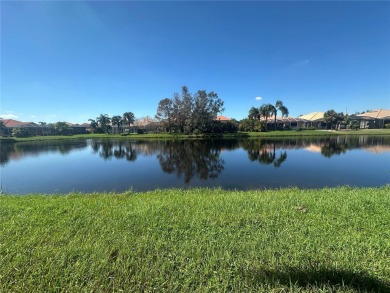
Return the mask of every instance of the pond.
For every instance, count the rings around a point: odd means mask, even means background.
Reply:
[[[382,186],[390,183],[390,136],[341,136],[339,137],[321,137],[278,139],[231,139],[199,140],[159,140],[99,139],[28,142],[1,145],[1,192],[8,194],[87,192],[114,191],[119,192],[128,190],[143,191],[165,188],[218,187],[237,190],[289,187],[311,188],[330,187],[343,185],[356,186]]]

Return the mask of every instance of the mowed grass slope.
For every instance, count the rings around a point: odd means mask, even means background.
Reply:
[[[159,190],[143,193],[101,194],[54,196],[0,196],[0,292],[132,292],[152,291],[161,292],[367,292],[390,292],[390,186],[379,188],[341,188],[310,190],[290,189],[255,191],[232,191],[201,189],[181,190]]]

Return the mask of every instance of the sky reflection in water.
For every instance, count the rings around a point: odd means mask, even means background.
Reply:
[[[1,182],[3,192],[15,194],[38,193],[67,193],[73,191],[87,192],[100,191],[123,191],[127,190],[142,191],[160,188],[219,187],[230,189],[274,188],[296,186],[303,188],[314,188],[344,185],[357,186],[382,186],[390,183],[390,137],[349,136],[333,138],[277,139],[180,140],[158,141],[113,140],[107,139],[91,140],[49,141],[8,144],[1,145]]]

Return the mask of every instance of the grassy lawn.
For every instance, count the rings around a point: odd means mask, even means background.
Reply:
[[[390,292],[390,186],[378,188],[342,188],[310,190],[290,189],[255,191],[230,191],[203,189],[179,190],[159,190],[143,193],[103,194],[72,194],[65,196],[0,196],[0,292],[129,292],[150,291],[163,292],[353,292]]]
[[[89,134],[65,136],[36,136],[24,138],[6,137],[0,137],[0,142],[14,142],[27,141],[50,140],[78,139],[81,138],[123,138],[146,139],[186,139],[219,138],[237,138],[260,137],[268,138],[271,137],[294,137],[317,136],[355,135],[390,135],[390,129],[368,129],[364,130],[352,130],[330,131],[323,130],[283,131],[253,132],[244,132],[220,134],[209,134],[193,135],[177,134],[161,133],[139,134]]]

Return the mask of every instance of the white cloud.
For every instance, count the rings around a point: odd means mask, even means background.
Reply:
[[[20,117],[14,114],[9,113],[7,114],[0,114],[0,118],[5,119],[17,119]]]
[[[262,100],[263,98],[259,96],[258,96],[254,99],[258,100]]]

